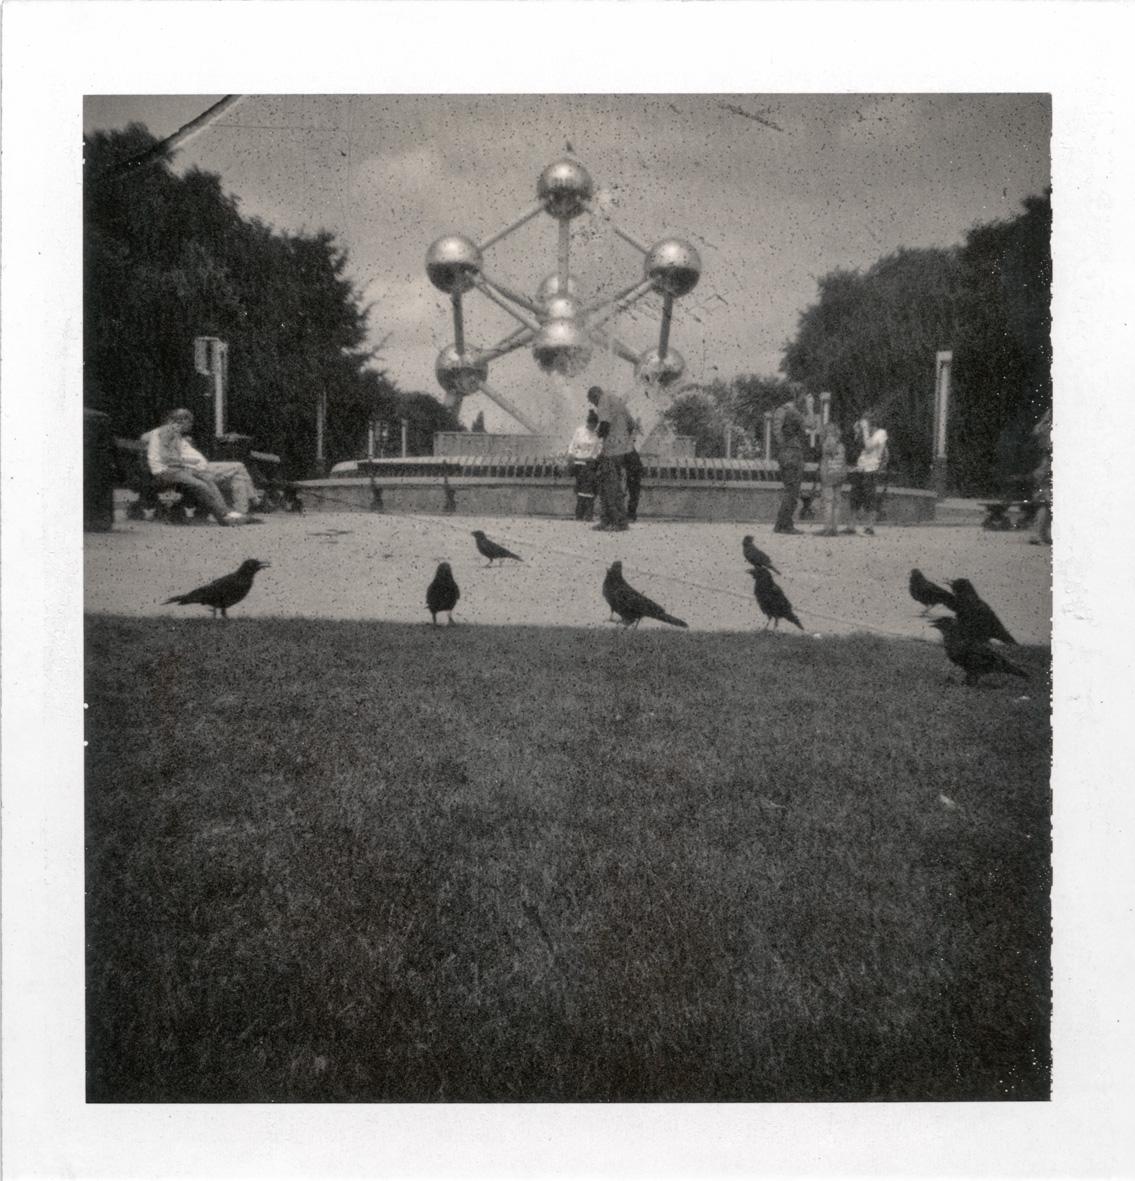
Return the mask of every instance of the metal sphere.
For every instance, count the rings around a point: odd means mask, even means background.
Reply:
[[[468,291],[480,275],[482,267],[482,253],[472,241],[461,235],[447,235],[438,239],[430,246],[426,256],[426,269],[428,277],[435,287],[449,294],[456,288],[460,292]]]
[[[448,394],[461,396],[475,393],[488,376],[488,363],[469,353],[459,354],[455,346],[450,344],[439,353],[435,366],[435,372],[438,382]]]
[[[699,281],[702,264],[697,250],[690,244],[679,238],[661,240],[653,246],[645,260],[644,273],[651,281],[656,291],[679,298],[693,289]]]
[[[576,376],[584,370],[589,362],[592,349],[588,336],[574,320],[558,319],[551,320],[542,327],[533,342],[533,353],[541,369],[547,373],[555,373],[570,377]]]
[[[559,320],[578,321],[580,314],[580,304],[576,299],[568,295],[554,295],[542,302],[541,313],[541,321]]]
[[[545,303],[554,296],[562,294],[573,296],[577,293],[577,285],[574,277],[568,276],[566,285],[561,283],[560,276],[554,273],[550,275],[540,284],[537,297],[540,303]]]
[[[543,203],[545,211],[558,220],[569,220],[584,212],[584,204],[593,195],[593,181],[586,169],[574,159],[561,159],[545,168],[538,179],[537,196]]]
[[[652,348],[643,353],[639,358],[635,367],[635,375],[638,380],[651,384],[666,387],[670,386],[684,374],[686,366],[684,359],[674,348],[668,348],[665,357],[661,357],[657,348]]]

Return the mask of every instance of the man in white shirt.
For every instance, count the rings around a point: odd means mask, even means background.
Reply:
[[[568,456],[572,463],[576,495],[575,520],[592,521],[596,488],[596,471],[602,443],[596,431],[599,419],[595,409],[590,409],[585,423],[576,429],[568,448]]]
[[[597,433],[602,443],[598,466],[601,517],[599,525],[594,527],[596,531],[626,531],[628,527],[622,480],[624,457],[630,449],[632,425],[629,413],[623,400],[595,385],[588,390],[587,398],[595,408],[599,419]]]
[[[248,512],[255,490],[247,469],[240,462],[210,461],[191,444],[188,437],[193,425],[193,414],[185,408],[171,411],[163,425],[142,436],[147,446],[147,460],[150,471],[159,484],[185,490],[206,505],[218,523],[227,526],[251,523]]]

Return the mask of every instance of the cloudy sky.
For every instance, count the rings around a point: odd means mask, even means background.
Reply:
[[[799,313],[815,296],[816,278],[835,267],[864,268],[895,248],[954,245],[975,222],[1013,216],[1021,200],[1049,185],[1050,104],[1044,95],[623,95],[610,96],[248,96],[181,148],[175,166],[217,172],[244,212],[286,231],[329,229],[349,251],[351,276],[371,310],[371,343],[383,345],[379,362],[402,388],[437,392],[433,361],[453,335],[448,299],[428,283],[422,262],[433,239],[456,230],[480,241],[516,218],[532,203],[543,166],[563,156],[567,142],[588,170],[612,219],[642,243],[674,234],[691,240],[703,258],[703,281],[676,306],[671,342],[686,359],[688,380],[776,370]],[[493,364],[489,383],[549,424],[595,379],[630,391],[630,366],[599,354],[585,374],[565,389],[539,373],[529,353],[518,351]],[[586,296],[619,290],[639,278],[642,258],[596,217],[573,222],[572,267]],[[171,133],[222,96],[184,95],[175,97],[88,97],[84,114],[85,130],[117,128],[137,119],[160,137]],[[486,253],[486,273],[530,294],[556,266],[556,223],[543,214]],[[467,301],[466,332],[473,344],[491,345],[517,326],[505,313],[474,292]],[[636,353],[657,343],[660,302],[652,297],[618,320],[617,333]],[[509,430],[511,421],[479,396],[466,401],[464,421],[484,407],[490,428]]]

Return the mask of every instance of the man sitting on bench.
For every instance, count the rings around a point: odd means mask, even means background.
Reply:
[[[258,522],[247,515],[255,489],[245,465],[239,462],[211,462],[191,444],[188,437],[193,425],[193,414],[185,408],[171,411],[162,425],[142,436],[147,446],[147,463],[156,483],[187,492],[207,507],[219,524],[229,526]]]

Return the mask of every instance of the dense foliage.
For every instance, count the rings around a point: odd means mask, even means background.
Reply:
[[[974,226],[959,249],[901,250],[878,261],[865,272],[836,270],[819,279],[819,298],[801,314],[796,336],[785,345],[784,373],[813,390],[832,390],[836,417],[846,427],[867,407],[874,407],[891,435],[892,464],[905,480],[918,484],[927,481],[931,456],[935,353],[952,347],[954,356],[948,453],[951,485],[961,492],[976,494],[1000,489],[1034,464],[1028,432],[1051,401],[1051,201],[1047,195],[1026,199],[1023,212],[1011,220]]]
[[[251,435],[257,446],[282,454],[292,475],[308,474],[314,464],[316,408],[322,391],[328,400],[325,453],[329,460],[359,456],[369,418],[411,418],[409,435],[419,450],[428,450],[433,429],[459,429],[453,417],[437,400],[422,394],[402,394],[386,376],[370,367],[366,313],[347,274],[347,255],[329,232],[287,234],[241,215],[236,198],[222,191],[220,177],[195,169],[176,176],[152,134],[136,123],[122,132],[96,133],[85,140],[84,243],[85,404],[110,414],[114,433],[134,436],[156,424],[171,406],[186,404],[210,420],[209,381],[193,369],[193,341],[196,336],[217,336],[229,342],[229,430]],[[118,171],[122,163],[157,149],[157,160],[147,167]]]
[[[786,378],[748,374],[691,388],[678,395],[665,416],[677,433],[695,437],[699,456],[724,456],[726,431],[731,429],[734,455],[756,450],[763,439],[764,415],[788,398],[788,378],[815,393],[831,391],[833,416],[846,430],[869,407],[889,430],[892,478],[920,487],[930,476],[936,352],[952,348],[954,354],[948,448],[950,486],[969,495],[1020,490],[1037,458],[1030,430],[1051,403],[1051,201],[1047,196],[1028,198],[1017,218],[973,227],[960,248],[901,250],[880,260],[864,272],[837,269],[818,279],[818,299],[801,313],[795,337],[786,343],[782,365]]]

